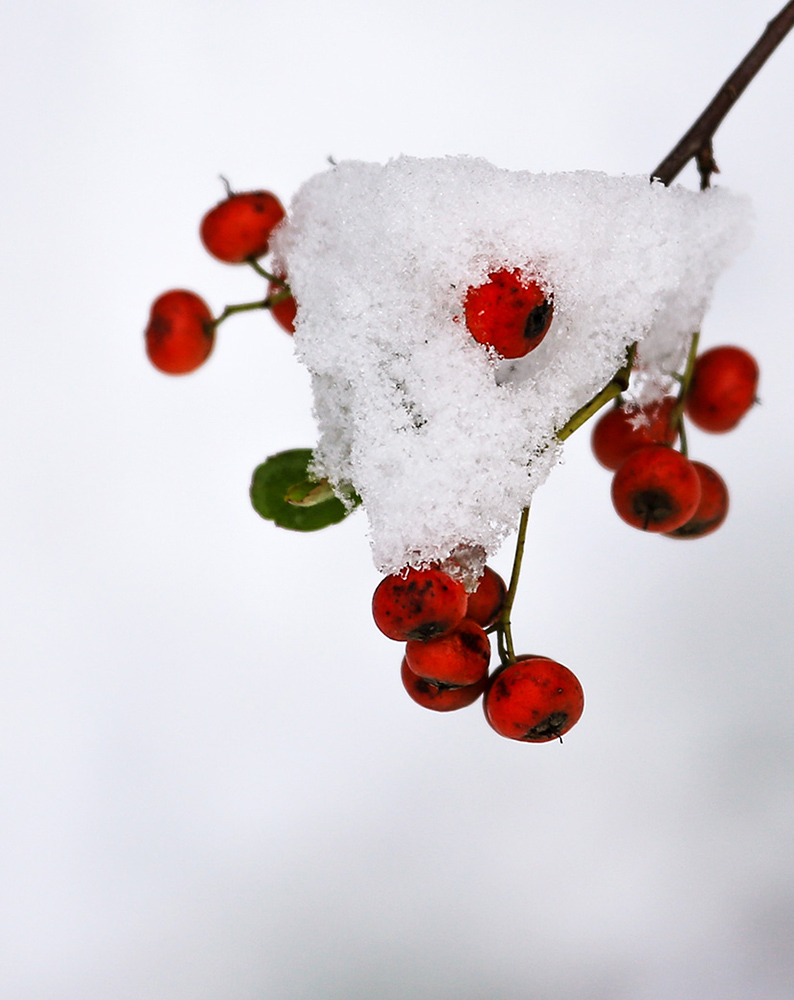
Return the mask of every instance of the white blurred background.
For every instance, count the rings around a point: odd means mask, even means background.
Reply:
[[[405,0],[401,3],[143,0],[133,5],[33,0],[2,13],[2,302],[0,646],[0,995],[6,1000],[644,1000],[701,998],[787,1000],[794,994],[794,699],[792,311],[794,37],[774,55],[717,133],[718,181],[754,199],[755,243],[720,281],[701,343],[738,343],[754,351],[762,367],[761,405],[729,436],[690,435],[692,455],[717,467],[733,491],[730,518],[715,536],[685,544],[631,531],[611,510],[608,475],[589,455],[589,431],[579,433],[533,507],[525,568],[513,623],[519,646],[557,658],[576,671],[588,692],[586,714],[562,745],[527,746],[498,738],[477,708],[439,716],[411,703],[399,683],[400,648],[375,629],[369,607],[376,582],[361,514],[314,536],[284,532],[256,517],[246,497],[251,469],[271,452],[315,443],[307,376],[293,360],[291,340],[263,313],[225,323],[211,362],[193,376],[172,380],[147,365],[141,340],[151,300],[169,287],[193,287],[215,308],[261,294],[251,272],[214,263],[197,241],[199,217],[222,197],[221,173],[238,189],[269,188],[285,200],[331,156],[382,161],[396,155],[479,154],[506,168],[648,173],[683,133],[763,29],[782,0],[561,1]],[[511,545],[492,564],[509,573]]]

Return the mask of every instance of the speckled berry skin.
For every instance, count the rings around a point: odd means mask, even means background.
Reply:
[[[219,260],[231,264],[241,264],[251,259],[255,259],[267,253],[270,236],[273,230],[285,216],[285,210],[276,196],[266,190],[233,194],[205,214],[200,225],[200,238],[207,251]]]
[[[752,355],[741,348],[732,346],[719,346],[706,351],[696,359],[691,381],[685,403],[685,412],[694,424],[702,430],[713,433],[722,433],[733,429],[752,406],[756,398],[759,375],[758,365]]]
[[[700,498],[700,480],[692,462],[673,449],[660,445],[649,445],[632,452],[613,476],[611,491],[613,504],[619,516],[631,526],[650,532],[669,532],[683,525],[695,514]]]
[[[487,677],[472,685],[453,687],[437,685],[417,676],[409,667],[405,658],[403,658],[401,672],[403,686],[412,699],[421,706],[434,711],[445,712],[457,710],[472,704],[482,695],[486,685]]]
[[[524,656],[494,672],[488,682],[483,703],[486,719],[495,731],[505,737],[519,741],[539,743],[558,739],[572,728],[580,718],[584,709],[584,692],[576,676],[565,666],[549,658],[537,656]]]
[[[697,471],[701,487],[701,497],[695,513],[685,524],[670,532],[666,533],[667,537],[682,539],[691,539],[703,537],[717,530],[722,524],[727,516],[729,505],[729,493],[725,482],[714,469],[704,463],[693,461],[693,465]]]
[[[507,591],[506,585],[502,577],[489,567],[486,566],[476,588],[468,597],[466,617],[475,621],[484,629],[488,628],[496,622],[503,608]]]
[[[615,472],[631,452],[649,444],[674,444],[678,435],[677,429],[670,426],[671,414],[677,400],[671,396],[647,407],[632,409],[622,406],[613,407],[601,416],[594,426],[591,437],[591,447],[594,455],[602,466]]]
[[[478,683],[487,676],[491,655],[490,642],[483,628],[474,621],[464,618],[454,629],[444,635],[424,641],[418,640],[407,641],[405,657],[410,669],[421,678],[435,684],[462,686]]]
[[[492,348],[502,357],[512,359],[523,357],[539,345],[547,333],[553,319],[553,304],[551,296],[537,281],[522,275],[520,270],[504,270],[490,273],[484,285],[469,288],[464,303],[466,326],[476,341]]]
[[[388,637],[398,641],[427,640],[450,631],[465,617],[467,597],[464,586],[437,568],[420,569],[409,569],[405,575],[396,574],[385,577],[374,591],[372,606],[373,617],[378,628]]]
[[[145,331],[145,342],[147,354],[152,364],[165,374],[178,375],[190,373],[202,365],[212,351],[215,338],[215,329],[211,312],[206,302],[194,293],[183,289],[175,289],[167,292],[157,298],[151,308],[149,322]]]

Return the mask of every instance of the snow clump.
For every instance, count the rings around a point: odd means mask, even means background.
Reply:
[[[672,373],[681,369],[692,333],[699,328],[718,276],[748,241],[748,202],[720,188],[699,192],[649,182],[645,176],[613,176],[587,171],[553,174],[508,171],[467,156],[429,159],[402,157],[385,164],[345,161],[307,181],[294,198],[287,219],[274,236],[275,266],[285,270],[299,306],[295,350],[311,373],[319,434],[314,470],[335,485],[352,484],[366,509],[375,564],[384,573],[454,558],[475,573],[517,525],[521,510],[561,456],[557,430],[624,365],[628,346],[637,341],[640,364],[633,387],[644,403],[670,389]],[[503,267],[536,276],[553,291],[554,321],[542,344],[524,358],[506,362],[472,339],[462,314],[466,291]]]

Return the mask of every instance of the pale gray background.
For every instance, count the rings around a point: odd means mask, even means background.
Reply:
[[[0,992],[5,1000],[614,1000],[789,998],[794,991],[794,723],[792,719],[792,291],[794,38],[779,50],[718,133],[719,182],[752,195],[757,219],[754,245],[720,281],[702,340],[748,345],[762,364],[761,404],[731,436],[692,435],[693,455],[718,467],[732,488],[733,510],[723,531],[698,543],[676,543],[631,531],[611,511],[608,476],[589,455],[588,432],[578,434],[535,504],[514,627],[520,647],[565,661],[586,685],[587,713],[563,745],[525,746],[500,739],[485,726],[476,707],[447,717],[422,711],[401,691],[398,647],[377,633],[368,608],[376,581],[360,516],[313,537],[278,531],[248,507],[249,472],[269,452],[314,443],[307,375],[294,363],[290,339],[261,313],[225,325],[211,363],[193,377],[169,380],[146,364],[141,338],[151,300],[167,287],[195,287],[215,308],[260,294],[248,271],[225,268],[206,256],[197,239],[198,218],[221,197],[220,172],[240,188],[269,187],[286,200],[327,159],[471,153],[511,168],[647,173],[669,150],[774,14],[779,0],[488,2],[480,0],[213,2],[31,2],[2,15],[2,272],[1,497]],[[507,574],[509,545],[495,562]]]

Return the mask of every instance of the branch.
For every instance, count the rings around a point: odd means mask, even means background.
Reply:
[[[669,185],[692,158],[696,159],[701,181],[701,189],[708,188],[712,173],[719,172],[713,157],[712,140],[716,130],[748,85],[794,25],[794,0],[790,0],[779,14],[769,22],[763,34],[719,90],[711,102],[676,146],[651,174],[651,178],[660,180],[665,186]]]

